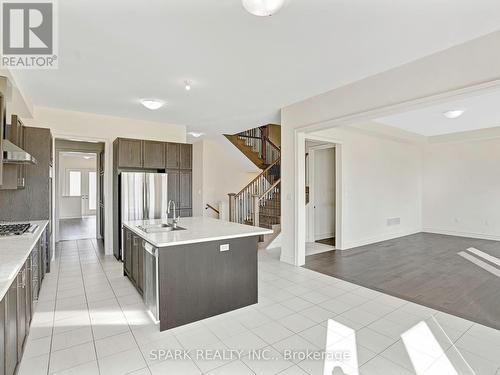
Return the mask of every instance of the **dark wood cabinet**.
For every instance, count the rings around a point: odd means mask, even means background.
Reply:
[[[163,142],[149,141],[143,141],[143,168],[156,169],[163,169],[165,164],[165,146]]]
[[[142,294],[144,285],[144,267],[142,239],[126,228],[124,228],[124,242],[123,246],[124,254],[124,273],[136,287],[138,291]]]
[[[17,283],[15,280],[8,290],[4,298],[5,304],[5,335],[4,339],[5,347],[4,353],[5,369],[5,375],[14,375],[18,361],[17,325]]]
[[[179,185],[179,202],[178,207],[181,209],[188,209],[192,208],[192,171],[187,171],[181,170],[179,180],[180,180]]]
[[[138,284],[138,275],[139,271],[138,269],[139,261],[138,263],[139,243],[139,237],[134,234],[132,234],[132,253],[131,251],[132,264],[131,269],[132,267],[132,278],[135,283]]]
[[[119,173],[123,171],[146,171],[155,170],[160,173],[168,173],[168,200],[173,200],[182,218],[192,216],[192,174],[193,152],[191,144],[185,144],[134,139],[118,138],[113,143],[113,253],[117,259],[125,259],[125,244],[121,244],[122,239],[121,235],[122,225],[119,213],[120,199],[120,185]],[[103,236],[104,233],[104,219],[99,227]],[[132,274],[132,270],[130,267],[126,269]],[[101,208],[104,212],[104,202]],[[100,217],[104,217],[103,211]],[[173,217],[173,213],[168,216]]]
[[[27,303],[26,288],[26,263],[22,268],[17,276],[17,356],[19,362],[22,357],[23,349],[27,333],[26,320],[26,307]]]
[[[142,152],[142,141],[140,140],[118,138],[118,166],[125,168],[142,168],[143,163]]]
[[[125,273],[131,275],[132,273],[132,233],[124,228],[123,254],[124,260],[124,269]]]
[[[35,245],[30,255],[10,286],[0,303],[0,375],[12,375],[16,373],[16,369],[22,358],[25,342],[28,335],[30,324],[32,319],[34,302],[38,297],[40,283],[38,278],[40,274],[39,268],[37,262],[41,259],[42,245],[42,238]],[[41,238],[45,237],[46,229]]]
[[[168,169],[178,169],[180,165],[180,144],[176,143],[166,143],[165,148],[165,168]]]
[[[192,168],[192,144],[180,144],[180,159],[179,168],[182,169],[187,169],[191,170]]]
[[[139,290],[139,291],[142,295],[144,288],[144,250],[142,244],[142,239],[138,237],[137,258],[138,268],[137,279],[137,286]]]

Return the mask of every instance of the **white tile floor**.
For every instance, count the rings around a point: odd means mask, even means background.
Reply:
[[[287,350],[299,354],[307,350],[311,352],[346,352],[354,342],[354,349],[347,352],[356,355],[360,374],[483,374],[500,375],[500,332],[474,323],[308,270],[280,263],[272,254],[260,251],[259,256],[259,304],[164,332],[159,332],[158,327],[151,323],[140,297],[127,279],[122,276],[121,264],[112,257],[98,254],[91,240],[61,242],[61,252],[51,274],[45,278],[18,375],[55,374],[141,374],[257,374],[308,375],[323,374],[325,361],[299,357],[284,358]],[[263,349],[260,353],[273,360],[260,360],[246,353],[240,358],[196,358],[194,349],[212,350],[203,353],[229,353],[229,349],[248,350]],[[189,358],[173,359],[163,357],[159,360],[154,357],[159,349],[191,350]],[[408,353],[412,353],[413,365]],[[447,356],[440,356],[442,350]]]

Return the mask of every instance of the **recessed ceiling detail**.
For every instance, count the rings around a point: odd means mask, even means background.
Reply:
[[[483,129],[495,127],[500,127],[500,90],[489,93],[458,100],[450,101],[442,104],[377,119],[375,121],[383,124],[401,129],[425,136],[435,136]]]

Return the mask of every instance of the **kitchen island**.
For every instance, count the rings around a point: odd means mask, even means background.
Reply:
[[[143,296],[144,301],[155,321],[159,322],[161,331],[186,324],[257,303],[257,247],[259,235],[272,234],[272,230],[203,217],[181,218],[176,229],[168,225],[166,220],[144,220],[124,222],[123,241],[124,273],[132,282]]]

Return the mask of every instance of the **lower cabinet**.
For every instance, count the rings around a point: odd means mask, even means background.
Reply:
[[[127,276],[141,294],[143,293],[144,281],[144,250],[142,244],[142,239],[127,229],[123,227],[124,235],[124,242],[123,250],[124,258],[123,262],[124,266],[124,275]]]
[[[21,360],[23,354],[24,346],[28,333],[34,310],[34,303],[38,298],[42,278],[45,273],[45,268],[42,262],[43,257],[42,252],[43,248],[40,240],[35,246],[28,258],[11,285],[3,298],[0,302],[0,375],[14,375]]]

